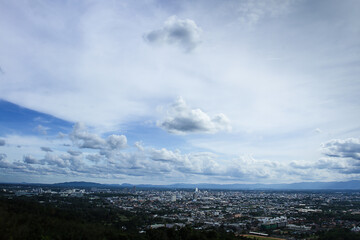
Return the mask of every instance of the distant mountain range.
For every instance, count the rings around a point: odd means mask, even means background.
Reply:
[[[91,182],[66,182],[62,183],[50,184],[50,185],[58,187],[80,187],[87,188],[91,187],[104,188],[130,188],[135,187],[139,189],[147,189],[151,188],[156,189],[193,189],[197,188],[201,189],[224,190],[360,190],[360,180],[352,180],[354,181],[338,182],[305,182],[286,184],[206,184],[208,183],[190,184],[181,183],[166,185],[136,184],[135,185],[126,183],[120,184],[103,184]]]

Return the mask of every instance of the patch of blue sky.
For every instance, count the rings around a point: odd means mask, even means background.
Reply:
[[[66,133],[70,132],[72,128],[73,123],[52,116],[47,114],[36,111],[26,108],[20,106],[4,100],[0,100],[0,135],[3,136],[8,134],[31,135],[40,135],[55,136],[59,134],[59,132]]]
[[[129,146],[130,145],[136,142],[142,142],[145,147],[163,148],[172,149],[176,146],[176,148],[181,148],[186,145],[186,141],[182,135],[169,134],[169,133],[154,124],[147,124],[143,122],[133,122],[125,125],[125,128],[123,132],[115,133],[118,134],[124,134],[127,138]]]

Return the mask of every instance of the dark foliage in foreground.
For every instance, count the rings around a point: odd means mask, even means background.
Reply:
[[[334,229],[324,233],[320,233],[319,240],[360,240],[360,234],[352,232],[348,229]]]
[[[33,201],[21,199],[9,199],[0,198],[0,239],[41,239],[45,240],[50,239],[103,239],[105,240],[118,239],[161,240],[218,240],[222,239],[226,240],[237,239],[242,239],[231,234],[221,231],[202,231],[189,228],[183,228],[179,230],[162,228],[146,231],[146,234],[140,234],[136,228],[135,222],[132,223],[134,226],[126,231],[122,230],[118,226],[109,224],[109,217],[117,213],[110,212],[104,209],[102,213],[97,209],[86,208],[82,209],[78,206],[73,209],[66,209],[37,203]],[[133,221],[139,218],[134,217]]]

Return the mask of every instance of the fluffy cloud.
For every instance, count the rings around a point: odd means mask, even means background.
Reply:
[[[16,160],[9,161],[7,154],[0,154],[0,167],[11,173],[23,172],[29,174],[54,174],[66,176],[101,177],[110,177],[116,179],[127,177],[151,177],[155,179],[166,179],[171,181],[176,175],[180,179],[206,179],[210,176],[215,179],[220,179],[224,181],[245,181],[252,182],[277,181],[281,179],[291,182],[307,179],[312,180],[322,180],[326,179],[333,180],[332,177],[337,176],[345,177],[350,176],[360,176],[360,166],[358,158],[359,146],[359,139],[332,140],[322,144],[324,157],[314,162],[294,161],[287,163],[264,159],[257,159],[250,155],[244,155],[237,157],[233,157],[215,154],[211,152],[195,152],[185,153],[179,150],[172,150],[165,148],[157,148],[145,146],[140,142],[136,142],[134,146],[123,151],[127,143],[126,137],[122,135],[110,135],[106,139],[89,132],[83,124],[75,124],[72,133],[68,135],[73,141],[68,149],[53,152],[47,151],[51,149],[47,147],[40,148],[45,152],[43,158],[30,155],[24,155],[22,161]],[[182,112],[187,107],[183,100],[179,99],[177,103],[172,106],[174,110]],[[92,146],[91,148],[83,146]]]
[[[89,176],[98,177],[111,174],[116,178],[126,176],[155,176],[160,177],[177,175],[196,176],[206,176],[210,175],[217,176],[221,176],[225,174],[229,171],[226,166],[219,163],[219,156],[209,152],[187,153],[183,153],[179,150],[174,151],[164,148],[159,149],[147,147],[138,141],[132,150],[124,152],[119,150],[123,149],[126,145],[126,136],[110,135],[106,140],[95,134],[88,132],[83,124],[75,124],[73,132],[69,135],[73,140],[73,144],[67,152],[57,153],[46,151],[51,148],[42,147],[46,152],[43,158],[37,158],[31,155],[24,155],[22,161],[14,161],[10,162],[6,160],[6,155],[1,155],[1,163],[0,167],[8,169],[7,171],[20,172],[25,172],[31,174],[48,174],[49,172],[64,175]],[[86,146],[97,146],[97,148],[92,147],[88,152],[81,152],[75,148],[83,149]]]
[[[152,44],[161,44],[159,45],[165,44],[176,45],[182,48],[187,52],[191,51],[197,47],[201,42],[201,35],[202,31],[196,24],[193,20],[187,19],[182,20],[175,16],[171,16],[173,17],[168,18],[164,24],[163,28],[156,30],[154,30],[144,35],[144,39],[148,42]]]
[[[42,160],[41,159],[42,164],[54,165],[59,167],[62,168],[69,167],[70,164],[69,163],[66,159],[64,159],[60,156],[54,154],[46,153],[46,154]]]
[[[322,152],[326,157],[320,160],[322,164],[317,167],[324,167],[329,168],[340,173],[347,174],[360,174],[360,138],[348,138],[346,139],[334,139],[322,144]]]
[[[71,140],[80,148],[101,149],[106,145],[106,141],[99,136],[95,134],[89,133],[83,123],[76,123],[73,128],[73,130],[71,134],[70,135]]]
[[[155,161],[172,162],[176,162],[180,161],[181,156],[179,151],[173,152],[168,150],[164,148],[160,149],[151,149],[150,154],[150,158]]]
[[[113,134],[108,137],[106,141],[109,148],[113,149],[122,149],[126,147],[127,143],[127,138],[123,135],[115,135]]]
[[[167,118],[162,122],[158,122],[158,126],[159,126],[171,133],[183,134],[190,133],[198,133],[196,132],[205,133],[215,133],[219,131],[227,130],[231,130],[229,119],[222,113],[218,114],[211,118],[211,117],[200,109],[191,109],[181,97],[170,107],[170,108],[167,114]]]
[[[311,172],[317,171],[318,172],[326,172],[332,174],[342,174],[346,175],[353,174],[360,174],[360,139],[354,138],[349,138],[345,139],[333,139],[327,142],[321,144],[321,150],[324,156],[321,158],[313,162],[295,161],[290,162],[289,166],[295,170],[301,170]]]
[[[345,158],[350,158],[358,160],[360,160],[360,139],[356,138],[349,138],[344,140],[338,139],[334,139],[325,143],[322,144],[323,152],[326,156],[330,157]]]
[[[84,124],[82,123],[76,123],[74,126],[72,133],[70,135],[71,140],[80,148],[101,149],[112,149],[112,150],[125,148],[127,144],[127,138],[123,135],[110,135],[106,140],[95,134],[91,133],[88,132]]]
[[[24,163],[33,164],[37,164],[38,162],[38,160],[34,157],[31,155],[27,155],[23,156],[23,161]]]
[[[4,141],[6,140],[0,139],[0,146],[4,146],[6,142]]]

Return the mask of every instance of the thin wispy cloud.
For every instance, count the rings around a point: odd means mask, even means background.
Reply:
[[[253,27],[260,21],[267,17],[271,18],[278,17],[282,15],[286,14],[290,12],[292,5],[296,4],[296,0],[271,0],[267,1],[255,0],[247,0],[243,1],[240,1],[238,6],[236,9],[239,15],[239,19],[240,23],[249,26]]]

